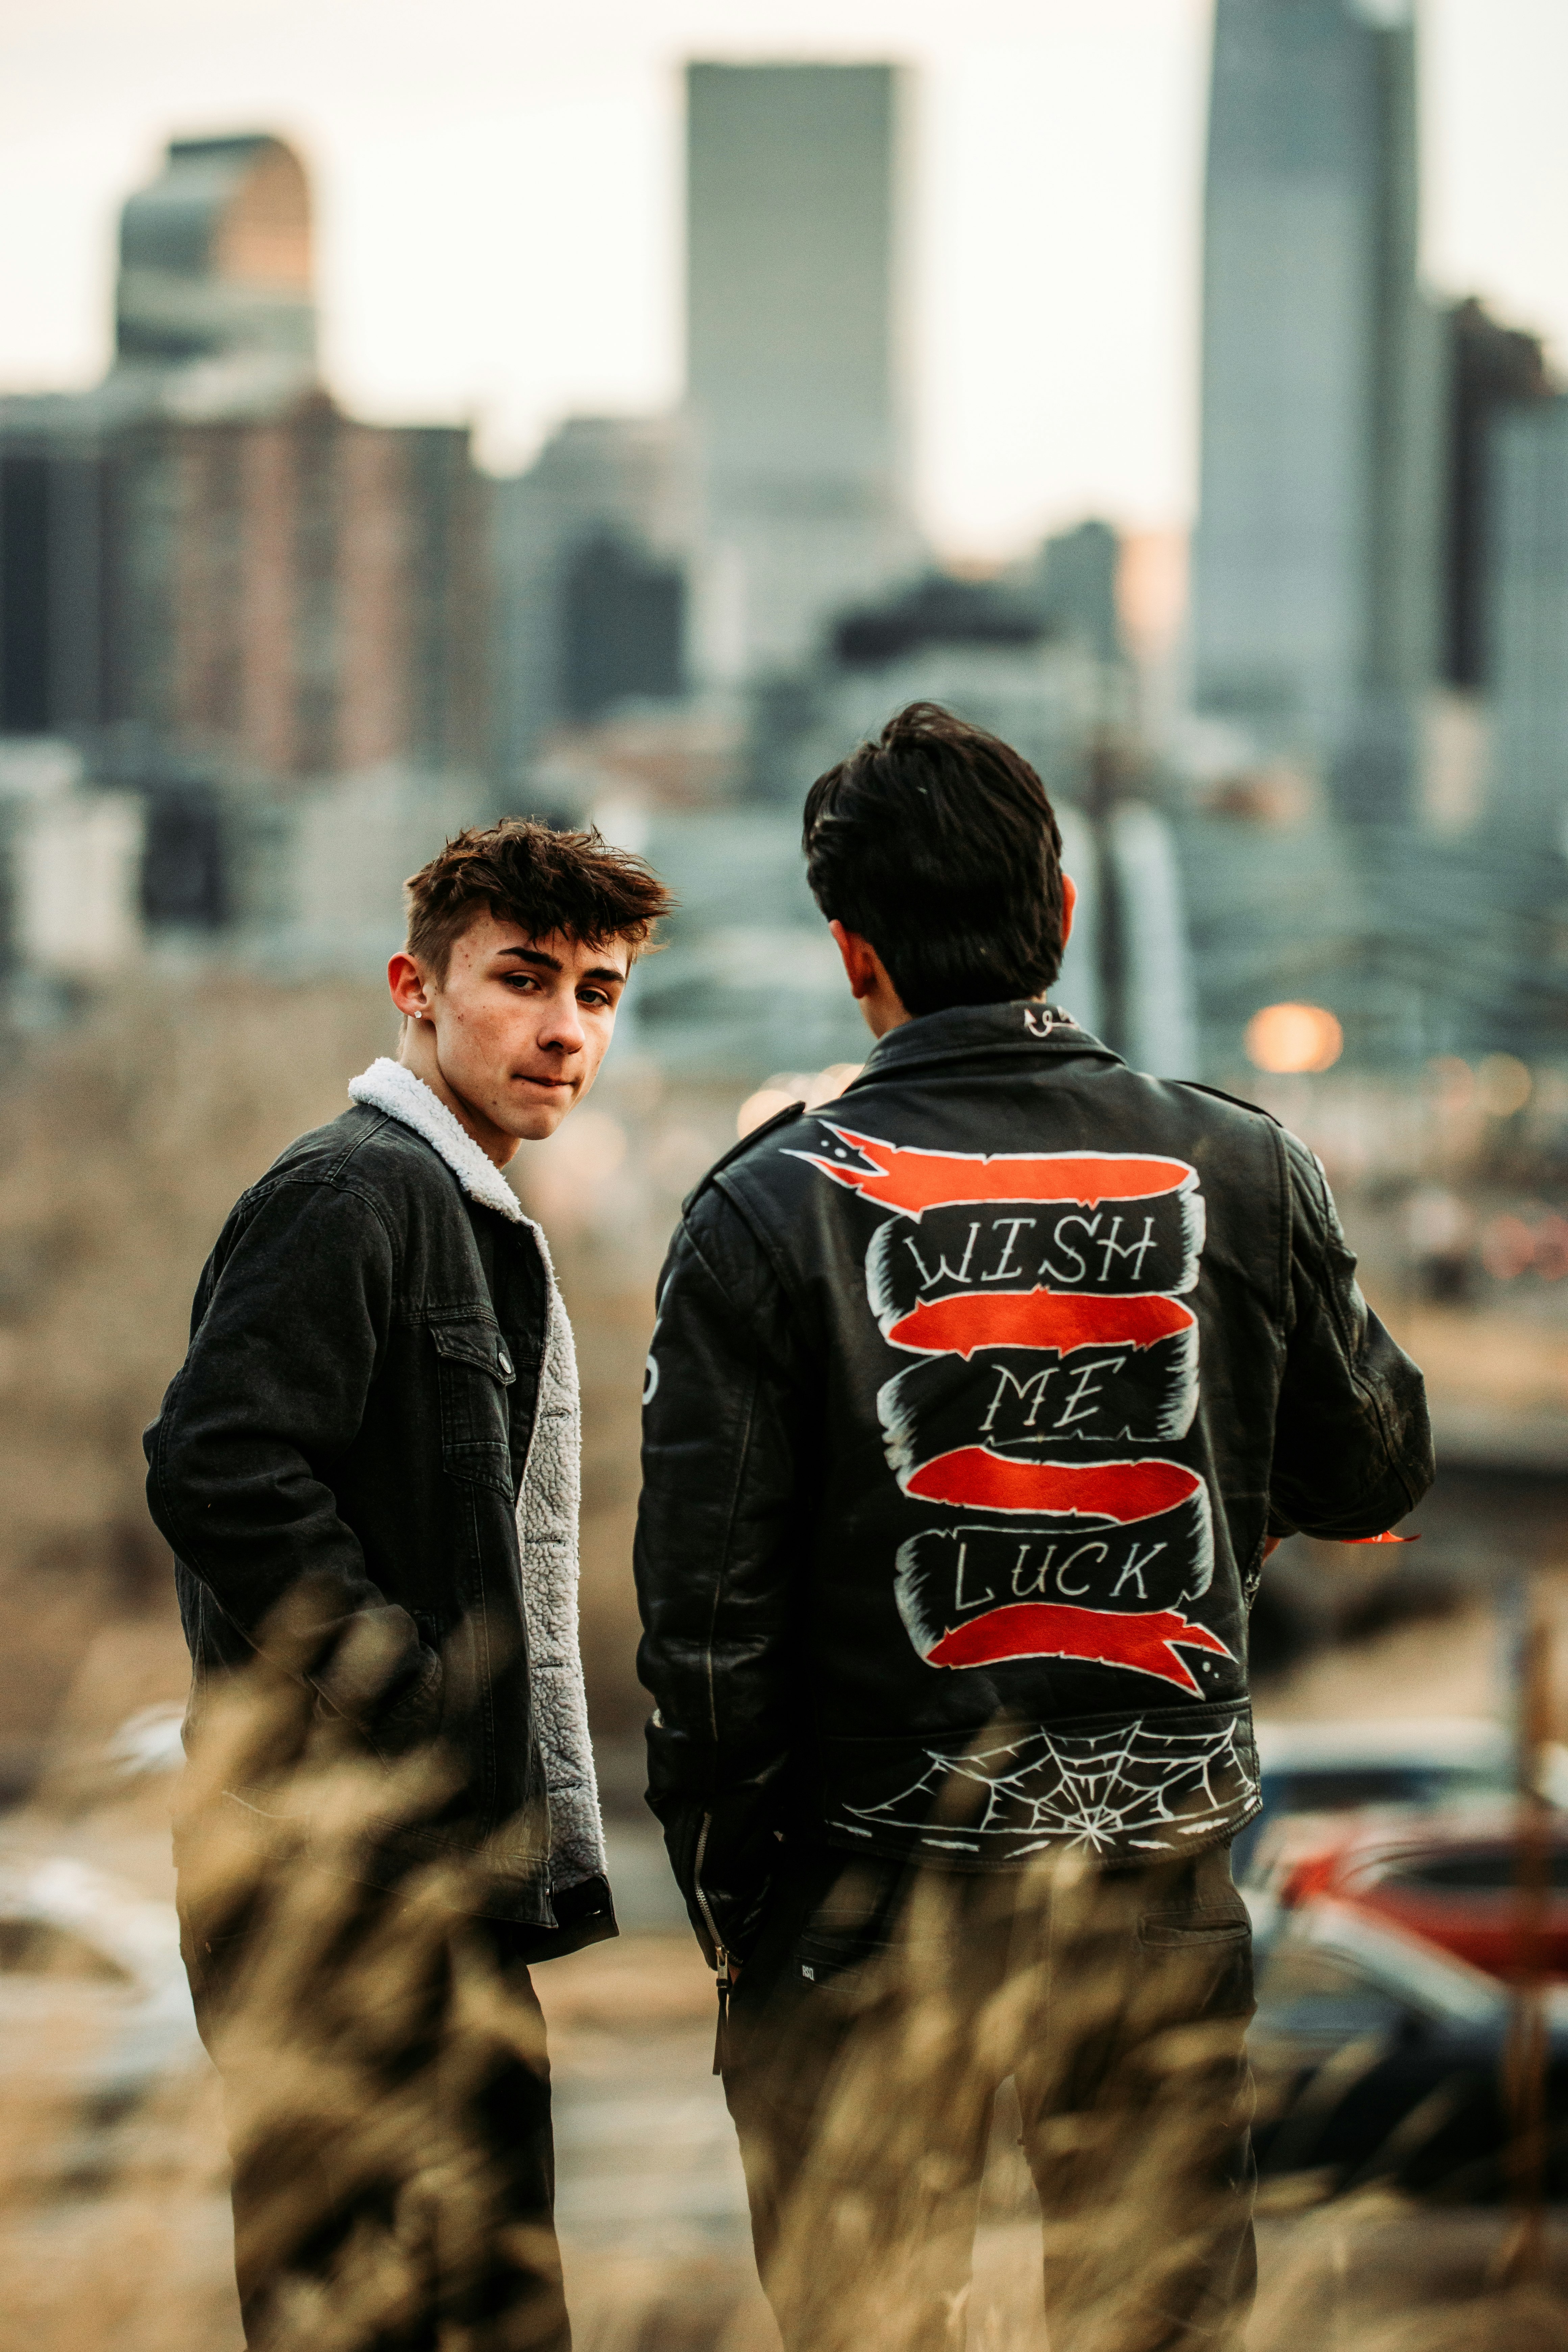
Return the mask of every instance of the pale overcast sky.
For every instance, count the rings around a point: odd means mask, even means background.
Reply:
[[[351,410],[386,419],[473,417],[492,463],[519,462],[563,414],[658,406],[679,393],[680,63],[685,57],[892,58],[913,67],[910,357],[921,500],[929,528],[955,554],[996,555],[1090,509],[1142,528],[1184,523],[1194,507],[1198,216],[1209,0],[2,0],[0,47],[0,385],[89,383],[106,361],[116,209],[173,134],[265,127],[298,142],[315,176],[327,376]],[[1442,289],[1482,292],[1568,352],[1568,0],[1425,0],[1426,270]]]

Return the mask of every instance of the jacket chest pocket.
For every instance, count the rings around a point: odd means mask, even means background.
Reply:
[[[448,1474],[460,1480],[494,1486],[510,1496],[512,1490],[510,1396],[517,1372],[509,1347],[493,1326],[479,1323],[431,1324],[429,1332],[437,1353],[443,1465]]]

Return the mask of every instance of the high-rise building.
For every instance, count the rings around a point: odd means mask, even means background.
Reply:
[[[1244,725],[1265,753],[1298,753],[1325,767],[1342,812],[1355,820],[1388,821],[1406,813],[1414,757],[1414,703],[1439,665],[1443,368],[1439,319],[1416,285],[1417,174],[1415,24],[1410,0],[1216,0],[1205,206],[1201,514],[1194,558],[1194,696],[1198,708]]]
[[[243,913],[258,858],[235,844],[268,828],[262,805],[310,785],[400,762],[421,772],[477,775],[490,757],[487,483],[471,464],[466,431],[364,425],[339,413],[317,379],[309,183],[299,158],[279,141],[261,135],[172,143],[163,173],[123,207],[113,367],[90,392],[0,399],[0,734],[65,739],[82,755],[89,782],[140,793],[147,806],[144,909],[152,921],[214,928]]]
[[[1484,667],[1494,705],[1489,825],[1516,853],[1568,855],[1568,396],[1560,395],[1502,410],[1493,422],[1489,458],[1490,522]]]
[[[625,702],[668,701],[681,695],[687,677],[687,564],[694,528],[685,430],[674,417],[579,417],[565,420],[527,472],[498,486],[495,501],[499,766],[510,787],[528,775],[544,735],[563,724],[595,719]]]
[[[1448,314],[1449,376],[1443,669],[1447,684],[1460,689],[1482,689],[1489,681],[1487,634],[1490,560],[1494,542],[1494,422],[1500,409],[1545,398],[1552,389],[1541,338],[1496,320],[1479,299],[1472,298],[1455,305]]]
[[[706,679],[739,680],[793,668],[811,655],[836,611],[884,587],[920,558],[909,502],[907,439],[901,408],[901,75],[890,65],[691,65],[688,70],[688,399],[698,468],[703,554],[698,586],[696,656]]]
[[[230,374],[226,394],[231,408],[237,395],[236,373],[246,370],[255,381],[253,396],[276,396],[315,379],[316,339],[310,188],[303,165],[287,144],[265,133],[171,142],[159,176],[122,207],[116,305],[117,373],[124,384],[146,370],[152,392],[154,371],[202,362],[221,362]]]
[[[1118,610],[1117,585],[1121,550],[1117,531],[1104,520],[1091,518],[1043,541],[1027,577],[1027,593],[1050,634],[1080,642],[1100,661],[1110,665],[1126,658]]]

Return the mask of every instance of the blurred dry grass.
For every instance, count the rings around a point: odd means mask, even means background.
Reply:
[[[242,2341],[233,2284],[227,2168],[219,2088],[215,2075],[172,2085],[147,2133],[160,2149],[179,2148],[180,2162],[138,2162],[92,2192],[43,2199],[36,2192],[0,2200],[0,2352],[238,2352]],[[36,2110],[18,2114],[15,2099],[3,2099],[0,2132],[9,2146],[51,2129],[55,2119]]]
[[[237,2352],[239,2339],[231,2284],[222,2117],[213,2076],[174,2085],[121,2175],[48,2202],[18,2179],[0,2203],[0,2352]],[[1568,2338],[1568,2304],[1540,2288],[1502,2294],[1488,2283],[1509,2223],[1502,2212],[1426,2210],[1377,2190],[1294,2212],[1289,2193],[1275,2192],[1261,2223],[1263,2289],[1247,2342],[1254,2352],[1555,2352]],[[693,1945],[682,1937],[632,1937],[538,1970],[559,2105],[584,2081],[615,2094],[636,2083],[653,2094],[647,2177],[670,2187],[693,2157],[668,2123],[683,2101],[706,2085],[712,2022],[712,1986]],[[584,2244],[565,2236],[566,2282],[578,2352],[778,2352],[776,2333],[742,2245],[658,2244],[657,2231],[627,2228],[617,2244],[613,2211]],[[998,2105],[968,2313],[968,2352],[1037,2352],[1047,2344],[1041,2294],[1039,2222],[1006,2095]],[[1135,2270],[1149,2231],[1142,2205],[1117,2202],[1095,2218],[1105,2259]],[[5,2101],[0,2085],[0,2150],[14,2151],[52,2126],[48,2116]],[[872,2352],[901,2342],[897,2305],[868,2316],[855,2340]],[[1050,2336],[1047,2352],[1121,2352],[1121,2338],[1088,2332]],[[1554,2276],[1568,2290],[1568,2216],[1556,2216],[1551,2232]],[[353,2345],[353,2334],[338,2327],[300,2339],[312,2347]],[[342,2096],[342,2076],[323,2070],[315,2095],[330,2105]],[[841,2119],[852,2137],[881,2121],[851,2113]],[[458,2336],[442,2352],[466,2352]]]

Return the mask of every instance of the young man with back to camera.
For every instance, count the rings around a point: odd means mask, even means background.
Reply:
[[[647,1383],[637,1560],[653,1803],[697,1933],[721,1979],[721,2063],[744,2158],[758,2261],[790,2352],[958,2342],[994,2092],[1012,2074],[1043,2218],[1052,2346],[1146,2352],[1237,2343],[1254,2278],[1244,2029],[1251,2009],[1250,1925],[1229,1875],[1229,1841],[1259,1807],[1247,1680],[1247,1616],[1266,1554],[1283,1534],[1370,1538],[1409,1512],[1433,1476],[1422,1377],[1364,1306],[1320,1164],[1268,1114],[1203,1087],[1142,1076],[1047,1002],[1072,917],[1056,822],[1037,775],[1008,746],[930,705],[912,706],[811,788],[804,820],[808,877],[877,1045],[844,1095],[813,1114],[797,1107],[742,1140],[688,1201],[662,1278]]]
[[[292,1144],[235,1206],[199,1281],[188,1354],[146,1436],[151,1512],[172,1548],[195,1676],[186,1728],[198,1773],[216,1748],[215,1800],[177,1830],[183,1941],[202,2032],[225,2072],[234,2143],[237,2264],[248,2344],[293,2343],[309,2311],[358,2346],[421,2352],[450,2340],[481,2352],[560,2352],[569,2342],[553,2232],[548,2070],[528,1965],[615,1934],[576,1636],[579,1409],[573,1339],[543,1239],[500,1174],[522,1144],[549,1138],[595,1082],[631,965],[668,900],[644,864],[586,835],[511,820],[458,836],[408,883],[408,942],[387,970],[402,1041],[350,1085],[351,1108]],[[345,1761],[391,1809],[349,1840],[301,1836],[299,1821]],[[224,1691],[243,1690],[258,1730],[225,1749]],[[236,1860],[242,1831],[268,1855],[258,1873]]]

